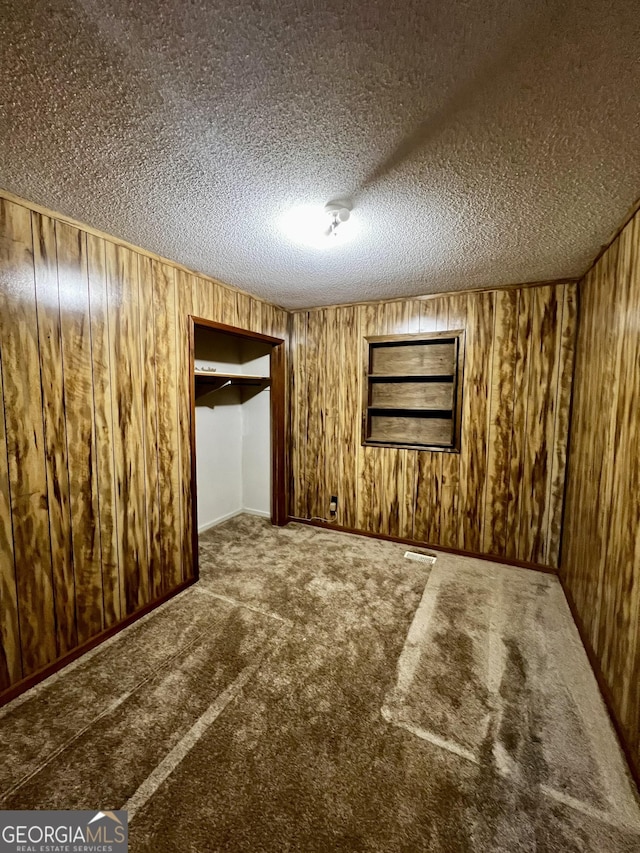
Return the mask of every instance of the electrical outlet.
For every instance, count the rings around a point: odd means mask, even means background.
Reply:
[[[330,514],[334,515],[337,513],[338,497],[336,496],[331,496],[330,507],[329,506]]]

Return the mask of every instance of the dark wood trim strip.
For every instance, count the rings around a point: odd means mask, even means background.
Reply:
[[[272,524],[282,526],[288,522],[288,482],[286,466],[286,384],[285,361],[285,342],[281,342],[273,346],[271,356],[271,422],[272,444]]]
[[[460,288],[436,293],[412,295],[407,295],[386,299],[370,300],[297,308],[282,309],[291,314],[323,311],[333,308],[357,307],[370,305],[374,306],[391,304],[401,302],[423,302],[458,296],[465,296],[471,294],[496,292],[508,290],[518,290],[551,286],[557,286],[577,283],[584,276],[575,276],[543,281],[515,283],[500,285],[491,285],[466,289]]]
[[[603,673],[597,656],[591,644],[584,624],[572,596],[561,575],[559,580],[585,650],[616,734],[630,771],[631,776],[640,794],[640,758],[637,758],[631,746],[627,741],[625,733],[617,718],[613,698]]]
[[[497,555],[479,553],[456,548],[433,544],[417,540],[339,526],[330,522],[290,516],[288,521],[301,523],[322,528],[334,530],[345,533],[399,543],[421,548],[426,548],[436,551],[475,558],[554,575],[558,574],[557,569],[545,565],[537,564]]]
[[[182,582],[176,587],[156,600],[146,604],[120,621],[119,623],[104,630],[81,645],[76,647],[63,656],[34,673],[14,684],[0,695],[0,708],[20,695],[55,673],[111,637],[117,634],[126,628],[188,588],[196,583],[195,578]]]
[[[197,514],[197,491],[196,458],[195,454],[196,444],[195,410],[196,402],[195,377],[195,331],[197,320],[192,316],[188,316],[189,336],[189,356],[188,361],[190,374],[189,391],[190,418],[191,470],[191,495],[192,517],[192,552],[193,576],[195,580],[199,579],[199,548]]]
[[[192,322],[199,326],[203,326],[238,337],[251,340],[255,340],[276,345],[284,343],[284,339],[256,332],[242,328],[198,317],[192,316],[191,318]]]

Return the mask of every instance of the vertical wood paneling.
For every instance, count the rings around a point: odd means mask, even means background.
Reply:
[[[93,388],[99,516],[100,521],[99,528],[101,548],[104,615],[105,628],[117,623],[124,615],[124,600],[121,601],[120,590],[115,460],[114,455],[114,398],[112,393],[107,285],[105,240],[88,233],[87,238],[87,250],[91,331],[91,362],[93,378]]]
[[[0,602],[0,695],[109,628],[172,591],[193,574],[192,537],[188,315],[192,314],[287,338],[288,313],[215,282],[51,216],[31,211],[29,206],[0,198]]]
[[[23,671],[27,675],[45,666],[57,657],[48,506],[48,497],[38,339],[38,331],[30,212],[21,206],[0,198],[0,350],[2,354],[2,377],[12,523]]]
[[[357,528],[373,532],[379,531],[383,533],[382,505],[382,466],[384,458],[384,449],[363,446],[360,439],[358,446],[358,456],[357,479],[358,490],[356,511],[357,515]],[[368,369],[363,344],[363,338],[377,334],[384,328],[383,305],[358,305],[359,339],[358,343],[360,368],[358,372],[359,394],[359,407],[365,405],[364,396],[363,379]],[[359,408],[358,417],[360,431],[362,426],[361,413]],[[316,321],[315,313],[310,313],[310,320]]]
[[[339,427],[339,477],[337,494],[339,499],[338,514],[338,522],[343,526],[356,527],[358,449],[360,444],[360,419],[359,415],[360,397],[359,391],[360,357],[358,316],[357,309],[352,306],[338,309],[339,351],[337,355],[340,372],[335,381],[338,389]]]
[[[75,580],[76,614],[78,642],[85,642],[104,628],[100,537],[92,376],[88,278],[85,234],[77,229],[60,222],[56,224],[56,237],[64,383],[64,400],[66,423],[73,560]]]
[[[547,559],[551,565],[558,565],[560,557],[560,549],[563,505],[566,474],[567,446],[566,437],[569,431],[569,422],[571,403],[572,377],[572,366],[574,362],[577,306],[575,285],[567,285],[564,289],[563,296],[560,355],[557,389],[555,430],[553,444],[553,455],[549,496],[549,523],[546,537],[548,549]]]
[[[458,547],[476,552],[482,551],[482,542],[486,486],[486,465],[489,440],[489,393],[492,371],[491,353],[493,326],[493,293],[470,294],[468,302],[468,316],[465,355],[463,409],[463,447],[460,457],[460,471],[458,529]]]
[[[381,479],[382,490],[381,501],[381,531],[387,535],[398,536],[407,523],[406,518],[405,498],[407,455],[408,451],[404,449],[387,448],[382,458]],[[383,334],[407,334],[409,327],[409,303],[404,302],[390,302],[382,307],[382,322]]]
[[[316,494],[343,496],[337,521],[341,526],[416,539],[424,542],[556,566],[562,507],[562,480],[566,447],[571,383],[575,313],[570,290],[561,285],[391,302],[293,313],[292,321],[292,460],[296,515],[318,515]],[[447,453],[361,446],[364,362],[362,341],[368,335],[465,330],[465,366],[463,379],[462,452]],[[533,515],[530,528],[523,524],[522,502],[526,499]],[[337,428],[331,419],[336,398],[341,412]],[[347,359],[350,352],[358,362],[357,367]],[[306,494],[309,504],[297,498]]]
[[[121,586],[120,595],[123,606],[123,615],[133,612],[149,601],[149,580],[146,532],[146,493],[144,451],[144,432],[142,398],[142,371],[139,335],[139,298],[137,257],[130,249],[105,241],[106,257],[111,380],[114,397],[114,452],[116,479],[116,497],[119,573]]]
[[[291,514],[297,517],[307,517],[307,504],[305,488],[306,460],[305,446],[306,438],[305,422],[307,408],[305,404],[307,372],[306,367],[306,314],[299,312],[292,316],[290,348],[291,353],[290,370],[290,391],[292,403],[290,411],[291,422],[290,475],[290,488]]]
[[[493,336],[490,399],[490,428],[491,440],[488,447],[487,474],[487,486],[485,502],[483,540],[483,550],[489,553],[505,553],[507,538],[506,524],[509,502],[509,477],[511,458],[511,444],[515,395],[514,383],[515,357],[517,342],[519,294],[514,290],[496,292]],[[567,423],[564,423],[564,441],[558,440],[559,448],[566,447]],[[570,387],[571,376],[569,372],[566,383]]]
[[[77,645],[75,578],[74,574],[69,479],[68,439],[66,427],[62,345],[55,224],[54,219],[33,213],[32,220],[41,378],[42,385],[50,535],[51,542],[54,598],[55,606],[57,655],[64,654]]]
[[[526,427],[529,397],[528,399],[530,356],[531,343],[532,289],[524,289],[519,292],[518,313],[518,322],[515,357],[513,389],[513,416],[511,432],[511,457],[509,463],[509,487],[505,521],[506,531],[505,556],[516,559],[519,553],[520,510],[521,506],[520,491],[528,485],[523,481],[524,471],[524,458],[526,443]]]
[[[638,414],[640,387],[640,218],[638,213],[579,284],[579,315],[565,512],[562,534],[561,578],[575,609],[605,685],[613,713],[638,776],[640,778],[640,434]]]
[[[11,519],[8,465],[4,410],[0,406],[0,600],[2,604],[0,611],[0,693],[22,677],[22,668],[18,616],[18,608]],[[0,348],[0,400],[4,400],[2,380],[2,352]]]
[[[207,279],[197,278],[197,298],[194,307],[197,316],[205,319],[214,320],[215,308],[214,290],[215,286],[213,282]]]
[[[139,338],[141,346],[142,381],[142,397],[144,417],[145,476],[147,494],[146,505],[146,535],[148,547],[150,596],[153,599],[161,596],[163,585],[160,501],[159,486],[157,388],[157,378],[155,320],[155,306],[153,296],[154,277],[152,259],[144,256],[138,256],[138,262],[140,319]]]
[[[192,552],[192,532],[191,463],[191,425],[190,394],[192,379],[190,375],[189,348],[189,317],[193,312],[193,288],[192,275],[178,269],[176,276],[177,316],[177,392],[179,438],[180,480],[180,544],[182,559],[183,580],[192,576],[193,557]],[[236,313],[232,313],[230,300],[227,305],[229,312],[226,316],[234,322]],[[234,294],[226,289],[224,293]],[[235,312],[235,298],[232,305]]]
[[[555,428],[555,411],[558,381],[558,371],[560,359],[562,294],[552,287],[541,287],[534,290],[532,294],[533,302],[527,420],[525,429],[526,441],[522,487],[520,494],[520,523],[518,556],[525,561],[543,563],[547,560],[547,546],[549,502],[553,456],[553,435]]]
[[[163,593],[174,587],[182,581],[181,515],[180,506],[181,493],[180,436],[178,394],[178,382],[176,274],[174,268],[154,260],[153,265],[153,300],[154,306],[156,350],[163,355],[156,360],[156,390],[158,421],[158,474],[160,517],[162,522],[160,542],[160,555]]]
[[[463,446],[460,453],[448,453],[442,454],[442,476],[440,492],[440,538],[438,542],[448,547],[459,547],[458,538],[458,531],[460,466],[461,454],[464,450]],[[447,300],[448,309],[447,322],[450,329],[455,330],[465,329],[465,335],[468,330],[467,310],[468,298],[463,295],[456,295]],[[467,371],[465,366],[463,381],[463,402],[466,393]],[[462,423],[462,435],[464,440],[466,425],[463,418]],[[465,363],[468,347],[465,340]]]
[[[323,441],[324,445],[322,453],[325,463],[325,481],[320,511],[324,517],[331,518],[329,508],[332,494],[337,496],[340,476],[340,465],[341,455],[339,451],[341,439],[339,413],[339,381],[327,381],[324,398],[325,420],[323,435]],[[331,371],[332,366],[337,364],[337,356],[340,346],[338,322],[338,308],[328,308],[325,315],[324,360],[319,366],[320,370],[325,369]]]

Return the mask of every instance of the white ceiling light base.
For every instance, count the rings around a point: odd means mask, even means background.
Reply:
[[[325,207],[325,211],[330,221],[327,232],[328,236],[337,236],[338,227],[349,219],[351,210],[351,205],[348,201],[342,200],[329,202]]]

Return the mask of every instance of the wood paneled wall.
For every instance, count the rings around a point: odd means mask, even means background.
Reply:
[[[0,196],[0,699],[14,686],[191,580],[192,538],[188,328],[189,314],[280,337],[287,337],[286,312],[124,244]]]
[[[635,771],[640,781],[640,213],[636,215],[581,282],[578,290],[580,310],[565,517],[564,521],[561,578],[573,608]]]
[[[338,495],[337,525],[552,567],[558,566],[576,317],[574,284],[544,286],[297,312],[292,315],[290,338],[291,355],[292,515],[304,518],[329,518],[330,495]],[[362,341],[365,336],[460,329],[466,332],[461,453],[449,453],[361,446]]]

